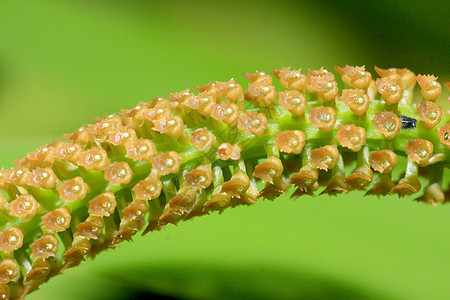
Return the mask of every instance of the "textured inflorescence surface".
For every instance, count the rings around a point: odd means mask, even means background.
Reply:
[[[336,66],[345,88],[340,90],[334,74],[322,68],[302,75],[301,70],[280,69],[273,72],[278,81],[265,72],[243,73],[249,82],[246,90],[233,79],[195,87],[199,92],[186,90],[147,102],[141,102],[132,108],[104,117],[65,136],[65,140],[45,145],[15,162],[17,167],[0,171],[0,298],[21,298],[52,277],[107,248],[115,247],[141,230],[146,233],[180,221],[243,204],[254,204],[258,198],[274,199],[292,189],[294,198],[317,193],[333,195],[358,189],[377,195],[395,193],[401,196],[416,194],[415,199],[435,205],[450,200],[449,187],[444,185],[444,174],[450,163],[450,116],[435,103],[442,91],[437,78],[431,75],[416,75],[408,69],[375,69],[380,78],[374,79],[366,67]],[[418,103],[413,103],[413,90],[417,81],[422,93]]]

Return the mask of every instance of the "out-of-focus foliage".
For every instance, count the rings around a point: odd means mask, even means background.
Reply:
[[[366,65],[371,72],[374,65],[381,67],[408,67],[417,73],[434,73],[443,81],[450,79],[448,1],[279,1],[267,2],[165,1],[51,0],[31,1],[0,1],[0,162],[3,167],[38,146],[61,136],[98,117],[131,107],[140,100],[148,100],[213,80],[243,79],[242,71],[271,70],[284,66],[333,69],[335,64]],[[31,295],[30,299],[103,299],[134,297],[140,292],[155,292],[180,297],[294,298],[300,297],[440,299],[449,298],[449,206],[435,208],[408,199],[363,197],[360,192],[338,197],[299,198],[295,203],[286,196],[274,202],[263,201],[252,207],[239,207],[220,215],[205,216],[125,244],[55,278]]]

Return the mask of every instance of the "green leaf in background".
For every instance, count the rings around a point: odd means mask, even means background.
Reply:
[[[139,101],[148,100],[213,80],[243,79],[242,71],[270,70],[285,66],[334,69],[334,64],[366,65],[371,72],[374,65],[381,67],[407,67],[417,73],[434,73],[442,81],[450,80],[449,7],[447,1],[259,1],[119,1],[20,0],[0,2],[0,164],[5,167],[31,150],[76,129],[94,118],[129,108]],[[360,298],[383,299],[450,299],[450,261],[449,206],[432,207],[406,199],[365,197],[355,192],[341,197],[303,197],[294,202],[286,196],[273,202],[262,201],[251,207],[240,207],[218,215],[206,216],[141,237],[114,250],[110,250],[54,278],[30,295],[28,299],[121,299],[156,293],[185,298]]]

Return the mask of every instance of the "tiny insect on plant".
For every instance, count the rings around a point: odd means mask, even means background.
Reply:
[[[365,67],[347,66],[335,66],[346,88],[340,91],[334,74],[323,68],[302,73],[300,69],[283,68],[272,72],[279,82],[266,72],[244,73],[249,82],[246,90],[234,79],[195,87],[198,93],[185,90],[122,110],[119,114],[106,116],[65,136],[65,140],[45,145],[15,162],[17,166],[0,172],[0,255],[0,294],[4,298],[22,298],[50,278],[80,263],[86,257],[94,257],[104,249],[116,247],[140,231],[144,234],[184,220],[241,205],[252,205],[259,199],[274,199],[293,190],[292,198],[319,193],[333,195],[361,189],[375,195],[396,194],[436,205],[450,200],[450,190],[444,177],[450,162],[450,117],[436,102],[442,92],[441,85],[433,75],[416,75],[408,69],[375,69],[380,78],[374,80]],[[417,81],[421,89],[419,103],[414,103],[413,90]]]

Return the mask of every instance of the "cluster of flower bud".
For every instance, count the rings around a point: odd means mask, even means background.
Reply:
[[[368,194],[382,194],[395,193],[402,196],[419,192],[422,188],[418,177],[419,169],[444,160],[448,163],[446,148],[450,149],[450,125],[447,116],[436,102],[442,91],[436,77],[429,75],[416,75],[408,69],[374,69],[382,77],[374,80],[365,67],[335,66],[346,87],[340,93],[334,75],[323,68],[302,74],[300,69],[282,68],[273,72],[284,90],[276,92],[272,76],[263,72],[243,73],[250,82],[246,91],[234,79],[197,86],[198,94],[188,89],[168,95],[168,99],[156,98],[149,102],[141,102],[131,109],[121,111],[120,115],[109,115],[66,136],[67,141],[56,141],[44,146],[16,161],[17,167],[0,171],[0,217],[7,221],[0,232],[0,249],[6,256],[0,263],[0,295],[7,295],[16,280],[27,293],[51,275],[80,263],[86,255],[94,256],[100,250],[130,239],[148,223],[145,232],[213,211],[242,204],[252,204],[259,198],[273,199],[286,192],[291,183],[297,188],[292,196],[311,195],[324,185],[323,193],[332,195],[356,189],[369,189]],[[419,200],[434,204],[448,201],[448,191],[431,175],[430,180]],[[407,158],[408,170],[400,180],[394,182],[392,174],[399,156]],[[423,99],[413,110],[403,108],[411,98],[416,81],[421,88]],[[343,167],[348,157],[357,163],[352,172]],[[30,260],[25,271],[18,258],[20,253]],[[258,191],[256,180],[265,181],[265,187]],[[414,121],[412,125],[404,125],[405,119]],[[378,93],[381,101],[373,99]],[[63,253],[62,262],[57,255]],[[33,238],[29,235],[32,226]]]

